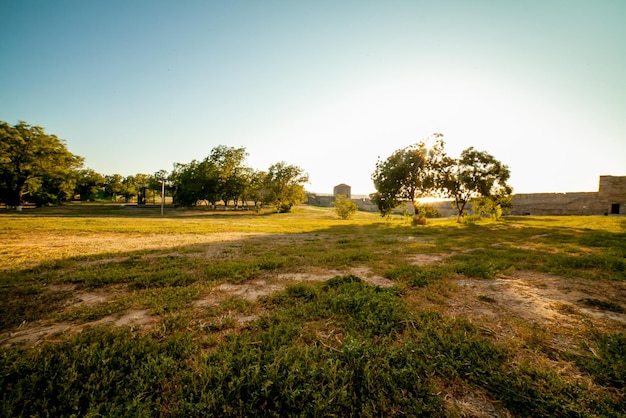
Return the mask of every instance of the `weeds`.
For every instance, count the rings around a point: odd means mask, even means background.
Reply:
[[[598,383],[612,386],[619,389],[623,389],[626,385],[626,334],[616,334],[595,333],[593,336],[592,345],[587,347],[594,356],[582,357],[577,357],[576,360],[582,367],[590,373]],[[595,350],[592,346],[595,345]]]
[[[406,282],[412,286],[419,287],[424,287],[433,281],[441,279],[451,273],[448,268],[440,266],[426,266],[402,265],[391,269],[385,272],[383,276],[391,280]]]

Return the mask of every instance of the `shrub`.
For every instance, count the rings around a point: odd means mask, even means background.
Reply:
[[[426,204],[421,207],[420,212],[423,213],[426,218],[439,218],[442,216],[437,208]]]
[[[340,219],[350,219],[358,210],[358,206],[350,199],[349,199],[344,195],[338,195],[335,200],[331,203],[335,208],[335,210]]]

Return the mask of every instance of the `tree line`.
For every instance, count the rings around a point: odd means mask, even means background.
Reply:
[[[378,159],[372,179],[377,192],[369,196],[384,217],[404,202],[411,202],[415,223],[425,223],[426,207],[420,203],[419,199],[425,197],[439,197],[450,198],[457,211],[459,220],[464,216],[468,204],[472,204],[474,211],[489,214],[497,218],[511,206],[512,187],[508,183],[510,176],[510,169],[486,151],[479,151],[472,147],[463,150],[459,158],[453,158],[447,155],[442,133],[435,133],[430,137],[406,148],[397,150],[385,160]]]
[[[127,201],[136,198],[138,204],[145,204],[166,186],[175,204],[183,206],[208,205],[214,208],[222,201],[226,207],[230,201],[237,207],[252,202],[257,209],[262,205],[272,205],[280,212],[289,212],[293,206],[306,200],[304,185],[308,180],[308,176],[302,168],[282,162],[275,163],[265,171],[256,170],[244,165],[247,154],[245,148],[237,148],[221,145],[212,149],[209,155],[201,161],[194,160],[186,164],[176,163],[171,173],[161,169],[153,174],[138,174],[125,177],[119,174],[103,175],[84,166],[84,158],[73,154],[68,150],[65,142],[54,135],[47,134],[40,126],[32,126],[22,121],[13,126],[0,120],[0,201],[10,206],[22,206],[25,201],[39,206],[64,203],[79,195],[82,201],[100,198],[116,200],[120,197]]]
[[[303,169],[294,165],[290,165],[283,161],[271,165],[267,171],[252,169],[244,164],[247,153],[244,147],[238,148],[221,145],[212,149],[210,155],[201,161],[194,160],[187,164],[176,163],[173,171],[169,177],[176,202],[184,206],[189,206],[203,203],[214,208],[222,201],[225,207],[232,201],[235,207],[247,205],[250,201],[257,208],[264,204],[273,205],[278,212],[289,212],[293,205],[306,201],[304,184],[308,182],[308,176]]]
[[[256,170],[244,164],[248,155],[245,149],[220,145],[212,149],[206,158],[185,163],[175,163],[172,171],[160,170],[153,174],[138,174],[125,177],[119,174],[103,175],[84,166],[84,159],[69,152],[64,141],[53,135],[46,134],[43,128],[22,122],[12,126],[0,120],[0,201],[10,206],[20,206],[26,201],[41,206],[72,200],[77,194],[83,200],[92,200],[98,197],[116,200],[120,197],[128,201],[136,197],[139,204],[145,204],[166,186],[176,205],[185,206],[206,205],[215,209],[221,201],[226,208],[231,201],[234,207],[246,207],[250,201],[257,209],[263,205],[273,205],[278,212],[289,212],[293,206],[306,200],[304,184],[308,182],[308,176],[302,168],[281,161],[272,165],[266,170]],[[384,217],[401,205],[410,201],[416,223],[425,223],[426,209],[418,200],[423,197],[450,197],[460,220],[470,203],[474,210],[497,217],[511,205],[512,188],[507,183],[510,176],[509,169],[489,153],[469,147],[463,151],[458,159],[447,155],[442,134],[436,133],[425,140],[396,151],[385,160],[378,159],[372,178],[376,191],[370,197]]]

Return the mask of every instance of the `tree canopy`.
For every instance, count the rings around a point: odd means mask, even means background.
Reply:
[[[237,148],[221,145],[212,149],[209,155],[202,161],[194,160],[187,164],[176,164],[173,172],[170,177],[174,190],[174,201],[178,204],[185,206],[191,206],[200,201],[207,202],[215,207],[218,201],[223,201],[226,207],[228,201],[236,201],[243,200],[246,188],[250,180],[250,169],[243,164],[247,155],[245,148]]]
[[[205,202],[215,207],[219,201],[223,201],[226,208],[228,202],[233,201],[236,207],[238,202],[254,201],[256,207],[260,204],[270,204],[275,206],[279,212],[288,212],[294,204],[304,201],[306,197],[303,184],[308,181],[308,177],[301,168],[282,162],[272,165],[268,171],[257,171],[244,164],[247,153],[245,148],[234,148],[221,145],[212,149],[209,156],[201,161],[194,160],[187,164],[176,164],[174,170],[170,176],[170,180],[173,186],[175,203],[185,206],[192,206],[201,202]]]
[[[22,121],[12,126],[0,120],[0,195],[7,205],[20,206],[24,203],[24,197],[28,195],[28,200],[39,205],[50,203],[59,203],[72,197],[76,184],[76,178],[72,178],[71,173],[81,167],[83,163],[83,158],[75,155],[68,151],[65,142],[53,135],[46,134],[43,128],[38,126],[31,126]]]
[[[397,150],[385,160],[378,160],[372,178],[376,191],[371,197],[373,201],[378,207],[382,215],[387,215],[401,203],[407,201],[411,202],[413,209],[413,213],[416,218],[424,216],[420,211],[419,198],[429,196],[436,192],[441,162],[444,156],[444,149],[443,135],[436,133],[428,140],[422,141],[408,147]]]
[[[293,205],[306,201],[306,194],[304,188],[304,184],[308,182],[308,176],[303,169],[297,166],[288,164],[283,161],[269,167],[265,180],[265,189],[266,191],[265,202],[274,205],[279,213],[290,212]]]
[[[466,205],[471,201],[475,201],[479,207],[484,208],[496,213],[508,202],[513,189],[506,183],[510,177],[510,172],[507,166],[485,151],[479,151],[471,147],[462,151],[458,159],[449,161],[444,167],[441,174],[441,184],[447,196],[454,199],[454,204],[457,210],[459,219],[463,216]]]
[[[504,208],[510,204],[511,187],[507,184],[510,174],[508,167],[486,152],[477,150],[471,147],[463,151],[458,159],[448,157],[444,149],[445,145],[442,134],[433,134],[429,139],[396,151],[385,160],[378,160],[372,179],[377,192],[370,196],[384,217],[403,202],[411,202],[416,220],[425,216],[417,200],[421,197],[447,197],[452,198],[460,220],[468,203],[473,202],[478,210],[498,216]]]

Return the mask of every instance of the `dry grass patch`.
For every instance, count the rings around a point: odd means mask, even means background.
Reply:
[[[34,232],[22,235],[0,234],[0,271],[33,267],[43,262],[47,263],[66,259],[70,256],[80,255],[81,257],[98,256],[106,254],[124,253],[135,251],[157,250],[162,251],[168,248],[175,248],[197,244],[211,244],[223,242],[244,241],[264,234],[254,233],[242,233],[236,232],[209,234],[170,234],[114,233],[99,232],[95,233],[78,233],[74,231]],[[113,257],[105,259],[80,261],[85,266],[94,265],[116,260],[123,257]],[[222,246],[211,247],[207,245],[205,256],[211,256],[226,247]]]

